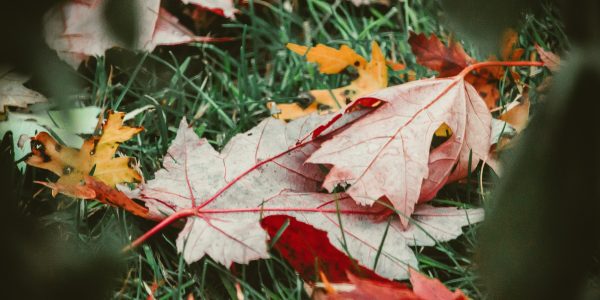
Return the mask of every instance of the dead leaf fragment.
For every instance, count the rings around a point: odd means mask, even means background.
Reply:
[[[7,106],[16,107],[27,108],[27,105],[36,103],[47,102],[47,99],[39,93],[25,87],[23,84],[29,80],[29,77],[15,73],[8,67],[0,66],[0,113],[4,113]]]

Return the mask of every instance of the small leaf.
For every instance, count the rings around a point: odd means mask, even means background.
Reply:
[[[46,131],[58,140],[63,142],[65,146],[77,148],[81,147],[84,140],[78,134],[92,134],[97,123],[97,117],[101,110],[100,108],[93,106],[88,107],[76,108],[56,111],[54,110],[29,113],[7,112],[6,114],[7,120],[0,122],[0,136],[4,136],[5,133],[9,131],[13,132],[13,137],[15,156],[15,160],[20,160],[27,154],[31,152],[29,139],[34,136],[39,132]],[[18,165],[19,169],[25,171],[25,163],[21,161]],[[19,145],[19,140],[28,142]]]
[[[437,279],[428,277],[424,275],[413,269],[410,269],[410,281],[413,287],[413,291],[420,299],[425,300],[468,300],[468,296],[467,298],[460,289],[455,290],[455,292],[451,292],[446,286]]]
[[[119,144],[129,139],[144,128],[138,127],[129,127],[121,125],[125,113],[118,113],[109,112],[106,122],[101,127],[101,135],[92,137],[86,140],[80,149],[71,148],[60,144],[47,133],[42,132],[32,139],[32,155],[26,160],[27,164],[40,168],[49,170],[60,176],[57,182],[52,186],[54,194],[68,190],[71,195],[77,196],[70,187],[85,184],[85,178],[94,167],[94,177],[112,188],[118,183],[127,182],[140,182],[142,178],[141,174],[131,164],[133,158],[125,157],[114,157]],[[89,198],[89,193],[80,197]]]

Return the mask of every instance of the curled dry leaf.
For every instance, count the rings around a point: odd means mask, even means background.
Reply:
[[[16,73],[6,66],[0,66],[0,113],[4,113],[7,106],[16,107],[27,108],[27,105],[36,103],[47,102],[47,99],[39,93],[25,87],[23,84],[29,80],[29,77]]]
[[[378,91],[358,100],[353,104],[370,106],[375,102],[384,102],[375,111],[350,124],[321,145],[310,157],[307,162],[332,166],[322,185],[331,192],[339,185],[350,185],[346,192],[355,200],[363,204],[369,205],[383,198],[389,200],[400,213],[403,226],[407,226],[416,204],[432,199],[445,183],[464,178],[471,169],[475,168],[478,161],[486,157],[490,147],[491,123],[491,115],[480,96],[470,84],[466,83],[462,77],[448,79],[436,79],[415,81]],[[445,123],[451,129],[452,135],[446,142],[430,151],[433,134]]]
[[[372,42],[372,49],[371,61],[367,63],[366,59],[359,55],[349,47],[344,44],[339,50],[320,44],[311,48],[290,43],[286,46],[292,51],[301,55],[306,55],[308,62],[316,62],[319,66],[319,72],[326,74],[333,74],[338,73],[348,67],[352,67],[356,69],[359,77],[346,86],[334,89],[318,90],[313,90],[308,93],[313,101],[305,108],[296,103],[286,104],[279,104],[269,103],[269,108],[276,110],[274,117],[285,120],[290,120],[298,118],[317,111],[326,112],[333,112],[345,108],[347,104],[362,96],[386,87],[388,83],[387,67],[385,57],[376,42]]]
[[[103,13],[104,7],[108,1],[102,0],[93,0],[77,1],[73,0],[57,4],[44,15],[44,34],[46,42],[51,48],[57,51],[59,57],[75,68],[89,56],[102,56],[106,50],[115,47],[123,47],[122,42],[115,38],[108,29]],[[206,37],[198,37],[181,25],[175,17],[160,7],[160,0],[132,0],[137,12],[137,27],[139,31],[133,47],[134,49],[152,51],[157,45],[170,45],[194,42],[201,42],[219,40]]]
[[[85,141],[80,149],[71,148],[60,144],[46,132],[40,132],[31,142],[32,154],[26,159],[26,163],[33,166],[51,171],[61,177],[56,182],[47,184],[53,189],[53,194],[63,193],[82,198],[93,198],[91,192],[83,192],[87,187],[85,177],[93,173],[93,177],[112,188],[118,183],[129,182],[142,182],[142,176],[136,169],[134,159],[129,157],[114,157],[119,144],[126,141],[144,128],[138,127],[130,127],[121,125],[125,113],[117,112],[109,112],[106,122],[101,126],[101,136],[93,136]]]

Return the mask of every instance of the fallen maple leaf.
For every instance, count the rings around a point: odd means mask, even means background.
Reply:
[[[52,49],[56,50],[59,57],[75,68],[89,56],[102,56],[106,50],[115,47],[123,47],[122,42],[115,38],[108,29],[103,13],[105,4],[109,1],[101,0],[93,0],[77,1],[73,0],[65,3],[60,3],[48,11],[44,17],[44,34],[46,42]],[[159,0],[132,0],[137,12],[137,26],[139,33],[133,46],[134,49],[151,51],[158,45],[170,45],[194,42],[218,41],[218,39],[197,36],[179,24],[177,18],[161,8]]]
[[[319,166],[304,163],[308,157],[319,145],[320,139],[303,140],[320,124],[328,120],[331,116],[312,115],[287,123],[274,119],[267,119],[248,132],[235,136],[225,147],[221,153],[217,153],[207,141],[199,138],[183,119],[177,134],[164,159],[164,169],[157,172],[154,179],[143,185],[137,198],[145,202],[152,216],[166,219],[135,242],[133,246],[178,218],[189,217],[188,221],[177,239],[177,245],[187,263],[194,262],[207,255],[228,267],[233,262],[246,263],[251,260],[268,257],[267,241],[268,236],[258,223],[262,217],[277,214],[286,214],[326,232],[336,249],[347,249],[361,265],[374,266],[379,251],[379,263],[373,268],[379,275],[390,278],[407,278],[407,266],[416,266],[416,259],[408,244],[422,227],[415,225],[404,231],[397,217],[388,226],[387,222],[376,222],[387,209],[380,205],[372,207],[358,206],[354,200],[343,194],[331,194],[319,193],[324,174]],[[333,134],[344,124],[364,115],[366,111],[357,111],[323,131],[323,135]],[[447,221],[445,216],[428,220],[432,227],[446,226],[441,224]],[[480,210],[467,210],[461,212],[473,216],[472,220],[476,220]],[[459,226],[470,224],[465,216]],[[446,240],[456,237],[438,235]],[[387,228],[387,234],[383,246],[382,241]]]
[[[21,75],[12,71],[8,66],[0,66],[0,113],[4,113],[6,105],[7,106],[27,108],[27,105],[36,103],[47,102],[47,99],[39,93],[25,87],[23,84],[29,80],[28,76]]]
[[[491,116],[483,101],[474,88],[460,77],[449,79],[435,79],[415,81],[376,92],[358,100],[355,105],[383,102],[375,111],[354,122],[322,144],[320,148],[311,155],[307,162],[332,166],[322,186],[330,191],[340,185],[350,185],[346,192],[354,199],[360,203],[369,205],[382,198],[387,198],[399,212],[404,226],[408,226],[408,219],[412,214],[417,203],[430,200],[445,183],[462,178],[472,169],[476,167],[478,161],[486,157],[490,147],[489,143],[491,131]],[[434,134],[443,123],[453,130],[452,136],[440,146],[430,151],[431,142]]]
[[[134,159],[127,157],[114,157],[119,144],[129,139],[144,128],[138,127],[129,127],[121,125],[125,113],[117,112],[109,112],[107,119],[100,129],[101,135],[92,137],[86,140],[80,149],[71,148],[60,144],[45,132],[41,132],[31,140],[32,155],[26,159],[26,163],[35,167],[49,170],[61,177],[56,182],[45,184],[53,189],[53,194],[62,193],[84,198],[92,198],[95,194],[90,191],[83,191],[87,188],[85,178],[93,172],[93,177],[112,188],[118,183],[127,182],[142,182],[142,176],[135,168]]]
[[[144,185],[138,198],[145,201],[152,214],[162,216],[181,213],[185,208],[196,208],[186,213],[198,216],[190,218],[178,238],[177,245],[187,262],[191,263],[207,255],[228,267],[232,262],[245,263],[255,259],[268,257],[266,243],[268,236],[258,223],[263,215],[286,213],[328,232],[331,240],[339,241],[342,233],[336,216],[340,207],[344,231],[354,257],[366,265],[373,264],[386,224],[373,224],[359,221],[367,215],[376,215],[380,212],[367,207],[360,207],[351,199],[342,195],[318,194],[324,174],[318,166],[303,163],[316,146],[316,141],[295,146],[298,139],[307,134],[326,117],[314,115],[288,124],[276,119],[267,119],[249,132],[234,137],[219,155],[206,140],[199,139],[192,129],[183,121],[163,163],[165,169],[157,172],[154,179]],[[394,277],[405,277],[407,273],[405,264],[416,265],[416,258],[400,234],[388,234],[389,247],[384,248],[377,271],[385,276]],[[342,244],[337,244],[338,249],[342,249]]]
[[[359,77],[346,86],[334,89],[318,90],[313,90],[309,92],[314,101],[305,108],[296,103],[286,104],[281,104],[269,103],[269,108],[274,110],[274,117],[286,120],[292,120],[320,110],[322,112],[334,112],[344,108],[351,102],[360,97],[380,89],[387,87],[388,81],[387,67],[384,55],[375,41],[371,45],[372,50],[371,61],[367,63],[366,59],[359,55],[348,46],[342,45],[339,50],[320,44],[311,48],[290,43],[286,46],[292,51],[301,55],[306,55],[308,62],[316,62],[319,66],[319,72],[326,74],[333,74],[338,73],[350,66],[356,69]]]

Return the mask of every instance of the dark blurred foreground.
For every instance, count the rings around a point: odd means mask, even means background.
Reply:
[[[486,219],[478,235],[480,240],[479,261],[485,291],[489,299],[600,299],[600,183],[600,142],[597,131],[600,99],[598,91],[600,87],[600,1],[556,1],[572,46],[568,54],[563,56],[564,63],[553,79],[553,85],[543,106],[537,112],[513,154],[488,207]],[[459,0],[457,7],[465,7],[463,11],[451,9],[453,22],[460,28],[467,28],[465,34],[475,37],[496,36],[511,18],[517,17],[522,8],[540,10],[538,1],[479,1]]]

